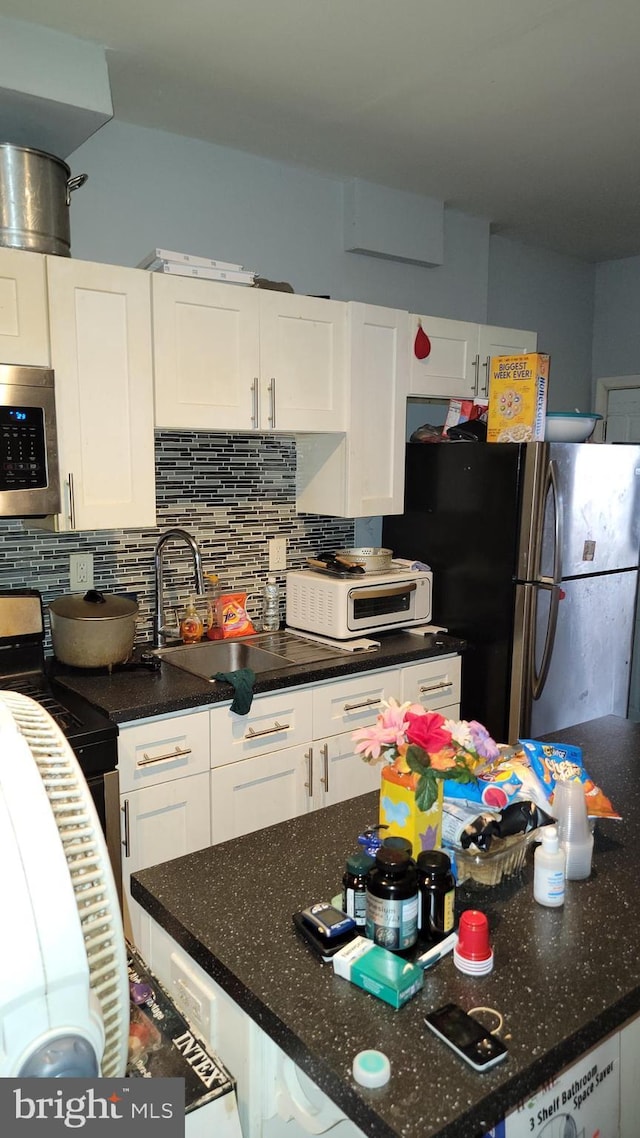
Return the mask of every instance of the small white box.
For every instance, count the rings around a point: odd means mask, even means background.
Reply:
[[[243,269],[243,265],[189,254],[157,248],[152,251],[138,264],[137,268],[155,270],[154,263],[166,261],[204,268],[238,271]]]

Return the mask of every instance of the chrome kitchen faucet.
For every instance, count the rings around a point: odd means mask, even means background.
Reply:
[[[203,594],[205,590],[202,566],[201,551],[195,538],[183,529],[175,527],[168,530],[160,536],[156,544],[154,554],[155,590],[155,606],[153,628],[153,644],[155,648],[163,647],[166,631],[163,625],[163,555],[166,545],[173,540],[180,541],[186,545],[192,556],[194,571],[194,581],[196,594]]]

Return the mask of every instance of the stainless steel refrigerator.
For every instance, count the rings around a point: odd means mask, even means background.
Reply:
[[[627,715],[637,593],[640,540],[640,446],[583,444],[499,444],[455,442],[407,444],[404,514],[383,519],[383,544],[399,556],[423,560],[434,569],[433,620],[469,643],[463,658],[462,716],[482,721],[497,740],[514,742],[518,737],[539,736],[606,714]]]

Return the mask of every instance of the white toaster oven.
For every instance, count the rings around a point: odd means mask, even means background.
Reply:
[[[432,572],[397,569],[382,573],[370,573],[342,578],[310,569],[289,571],[286,576],[286,622],[289,627],[336,639],[349,639],[361,635],[430,622],[432,609]]]

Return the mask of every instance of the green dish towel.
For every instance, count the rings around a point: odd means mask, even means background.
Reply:
[[[247,715],[251,707],[253,696],[253,689],[256,677],[255,672],[249,667],[227,672],[219,672],[214,675],[214,679],[225,681],[233,686],[235,694],[230,710],[239,715]]]

